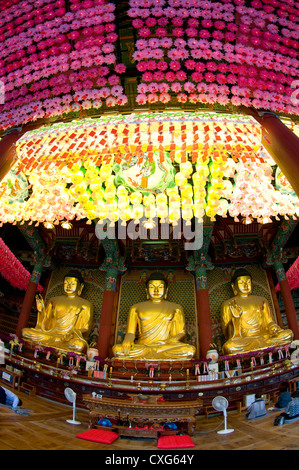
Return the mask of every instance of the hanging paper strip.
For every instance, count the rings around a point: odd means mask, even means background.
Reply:
[[[20,170],[29,171],[34,168],[41,170],[52,163],[59,167],[64,162],[68,163],[89,158],[92,162],[103,160],[107,163],[112,162],[115,154],[121,153],[125,162],[131,161],[133,155],[150,152],[149,159],[153,158],[152,152],[159,152],[163,164],[164,158],[163,151],[170,151],[170,157],[174,161],[174,151],[181,151],[184,161],[190,152],[201,153],[204,160],[208,159],[210,154],[216,150],[218,155],[225,159],[229,151],[236,161],[240,158],[249,158],[262,161],[263,157],[260,153],[261,145],[261,135],[260,126],[252,119],[241,117],[231,117],[227,115],[186,113],[172,113],[144,114],[83,121],[61,126],[54,130],[50,128],[27,134],[19,140],[17,150],[20,161]],[[196,160],[195,153],[192,160]]]

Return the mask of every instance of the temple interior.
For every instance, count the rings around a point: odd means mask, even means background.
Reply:
[[[159,449],[202,450],[296,450],[299,446],[287,436],[298,432],[299,414],[292,414],[288,406],[296,400],[299,378],[299,225],[299,196],[298,3],[294,0],[82,0],[0,1],[0,243],[0,384],[7,396],[0,403],[0,450],[121,450],[155,452]],[[252,420],[247,414],[258,400],[266,411]],[[281,410],[278,403],[284,386],[291,399]],[[10,403],[15,395],[20,399],[18,406]]]

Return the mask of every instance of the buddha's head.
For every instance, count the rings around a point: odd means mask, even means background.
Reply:
[[[72,270],[66,274],[64,278],[64,286],[63,284],[65,294],[70,297],[79,296],[81,295],[84,285],[83,279],[79,271],[75,270]]]
[[[155,302],[159,302],[161,301],[167,297],[168,285],[167,281],[165,277],[162,273],[158,272],[153,272],[155,273],[152,273],[147,281],[146,285],[147,293],[147,298]]]
[[[233,275],[231,282],[232,288],[235,295],[239,295],[244,296],[250,295],[252,291],[252,278],[250,273],[245,269],[237,269]]]

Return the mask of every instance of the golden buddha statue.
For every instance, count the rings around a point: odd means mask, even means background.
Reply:
[[[191,345],[181,342],[185,335],[185,321],[183,309],[181,305],[171,302],[166,301],[167,293],[167,282],[162,273],[153,273],[148,280],[146,284],[147,292],[147,301],[141,302],[134,305],[130,308],[127,324],[127,330],[123,342],[113,346],[113,352],[114,356],[121,359],[135,359],[142,360],[146,359],[165,360],[189,360],[195,355],[195,347]],[[135,338],[138,332],[138,338],[135,343]]]
[[[221,324],[223,332],[227,341],[223,344],[223,353],[229,355],[234,354],[245,353],[256,350],[285,345],[291,343],[293,336],[293,332],[288,329],[283,329],[278,326],[274,320],[267,300],[261,296],[252,295],[252,279],[250,273],[244,269],[238,269],[233,276],[232,281],[232,286],[235,297],[224,302],[221,307]]]
[[[85,338],[89,335],[91,327],[93,314],[93,307],[90,302],[80,297],[84,286],[83,280],[78,270],[71,270],[64,278],[64,295],[54,297],[49,300],[45,308],[43,298],[39,295],[36,296],[36,301],[38,313],[37,323],[35,328],[24,328],[22,331],[22,337],[26,340],[39,345],[55,348],[64,351],[71,351],[79,353],[87,353],[88,344]]]

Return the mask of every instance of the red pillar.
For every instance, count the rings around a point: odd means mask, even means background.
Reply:
[[[288,279],[279,281],[280,289],[282,295],[289,328],[293,331],[294,335],[294,339],[299,339],[299,333],[296,312],[293,299],[289,285],[287,280]]]
[[[283,264],[280,262],[274,262],[274,266],[280,287],[280,289],[282,296],[288,323],[289,328],[293,331],[294,339],[299,339],[299,332],[296,312],[292,295],[288,282]]]
[[[273,113],[265,111],[263,112],[252,112],[253,117],[262,125],[263,131],[262,143],[286,177],[296,193],[299,197],[299,138]]]
[[[18,321],[16,332],[17,337],[21,339],[22,333],[22,329],[26,327],[28,323],[33,304],[35,299],[35,296],[37,289],[40,277],[43,267],[42,265],[35,265],[32,275],[25,294],[20,314]]]
[[[18,140],[23,135],[28,131],[35,129],[40,127],[48,121],[45,120],[38,120],[38,121],[22,126],[22,128],[14,128],[8,131],[0,140],[0,182],[11,168],[14,164],[17,158],[15,152],[15,145]]]
[[[117,269],[112,268],[107,271],[106,276],[105,286],[102,304],[98,338],[97,347],[100,356],[104,358],[109,357],[109,352],[112,329],[114,308],[117,277],[118,272]]]
[[[22,134],[18,130],[15,129],[4,135],[4,136],[0,141],[0,182],[12,167],[14,163],[16,158],[14,148],[15,144]]]
[[[199,356],[202,357],[206,357],[207,352],[210,348],[212,341],[212,326],[211,319],[209,298],[209,294],[207,286],[207,280],[206,269],[197,267],[195,272],[196,276],[196,289],[197,311],[198,336],[200,349]]]

